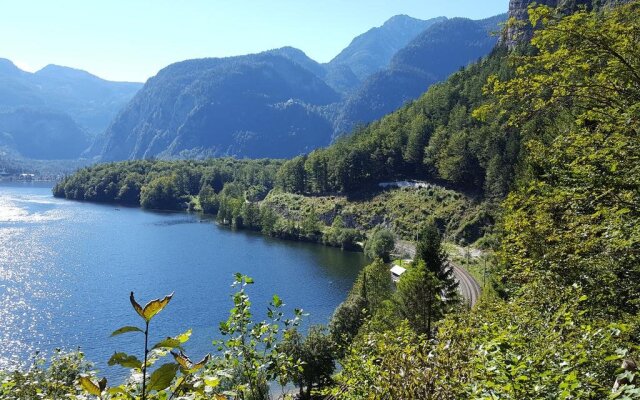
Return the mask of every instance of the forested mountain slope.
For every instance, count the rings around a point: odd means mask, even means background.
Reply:
[[[259,54],[221,59],[205,59],[180,62],[165,68],[147,82],[144,87],[112,123],[106,134],[106,142],[101,154],[104,160],[144,158],[159,156],[212,156],[235,155],[249,157],[288,157],[328,144],[329,124],[314,106],[326,105],[339,101],[339,95],[314,74],[288,58],[268,52]]]
[[[79,127],[73,119],[66,114],[47,110],[26,108],[19,108],[9,111],[0,111],[0,145],[17,152],[23,157],[33,159],[47,160],[68,159],[78,159],[81,154],[91,143],[91,137],[86,131]]]
[[[499,17],[485,21],[453,20],[443,22],[439,19],[424,21],[399,16],[391,19],[383,27],[360,36],[340,57],[328,64],[319,64],[297,49],[289,47],[271,50],[258,54],[220,59],[191,60],[171,65],[152,78],[113,122],[105,134],[97,139],[90,154],[101,155],[104,161],[156,157],[172,158],[219,156],[258,157],[291,157],[329,144],[334,132],[336,115],[341,126],[352,123],[352,114],[367,113],[367,120],[396,108],[425,89],[413,78],[428,76],[430,83],[443,79],[458,67],[487,53],[496,41],[486,33],[496,27]],[[415,37],[421,27],[428,27],[426,32],[394,58],[391,76],[397,77],[406,73],[411,77],[402,87],[395,78],[381,89],[379,94],[372,96],[366,84],[358,96],[367,104],[353,100],[343,103],[344,95],[361,82],[352,67],[371,60],[371,68],[379,68],[387,63],[385,54],[395,51]],[[417,61],[425,57],[432,58],[432,62]],[[377,98],[383,105],[369,104]]]
[[[498,39],[497,32],[501,30],[500,25],[507,19],[505,14],[487,19],[476,21],[460,18],[451,19],[433,24],[396,53],[391,60],[389,66],[365,79],[363,83],[348,99],[336,119],[335,128],[337,134],[351,131],[355,125],[371,122],[397,109],[406,102],[417,98],[431,85],[447,78],[450,74],[487,55],[495,45]]]

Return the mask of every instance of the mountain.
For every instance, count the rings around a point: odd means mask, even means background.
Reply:
[[[0,110],[9,110],[23,107],[32,108],[40,108],[55,112],[68,114],[78,125],[92,134],[102,133],[117,113],[133,96],[143,84],[124,82],[113,82],[101,79],[84,71],[56,65],[49,65],[34,73],[23,71],[16,67],[10,60],[0,59]]]
[[[330,87],[339,93],[346,94],[358,86],[361,82],[353,72],[349,66],[341,64],[321,64],[310,58],[301,50],[291,47],[285,47],[268,51],[270,53],[284,57],[298,64],[326,82]]]
[[[0,112],[0,146],[19,153],[21,157],[44,160],[77,159],[80,155],[90,144],[90,135],[76,124],[74,120],[66,114],[54,111],[49,111],[41,109],[19,108],[9,111]]]
[[[372,74],[386,68],[393,55],[431,25],[447,19],[442,17],[426,20],[415,19],[406,15],[397,15],[386,21],[382,26],[374,28],[358,36],[327,65],[333,68],[341,65],[349,67],[357,78],[362,81]]]
[[[336,118],[335,127],[336,134],[348,132],[357,124],[370,122],[397,109],[406,102],[417,98],[433,84],[447,78],[451,73],[488,54],[497,42],[497,37],[490,34],[500,29],[499,24],[506,20],[506,15],[500,15],[488,19],[475,21],[461,18],[450,19],[432,25],[396,53],[392,59],[388,68],[372,75],[348,99]]]
[[[404,16],[396,16],[383,25],[355,38],[351,45],[330,63],[320,64],[298,49],[285,47],[245,56],[188,60],[170,65],[151,78],[132,100],[113,121],[105,133],[97,138],[89,152],[91,156],[101,155],[103,160],[116,160],[158,157],[177,158],[214,156],[259,157],[291,157],[328,144],[335,133],[335,127],[350,128],[358,121],[367,122],[396,109],[406,101],[418,97],[430,84],[446,78],[451,72],[488,53],[496,41],[487,32],[495,29],[502,17],[481,21],[442,18],[423,21]],[[384,68],[388,68],[371,76],[362,85],[358,74],[365,77],[365,72]],[[426,26],[424,33],[415,32]]]
[[[242,157],[290,157],[329,143],[331,126],[319,108],[339,101],[341,96],[307,68],[314,68],[313,64],[302,66],[307,60],[292,61],[292,57],[303,57],[300,53],[285,48],[286,57],[273,51],[237,57],[190,60],[172,64],[150,79],[127,106],[114,120],[102,139],[103,147],[98,149],[104,160],[117,160],[156,157],[186,157],[231,155]]]

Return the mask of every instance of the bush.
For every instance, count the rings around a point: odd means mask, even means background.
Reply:
[[[390,260],[390,254],[393,250],[395,246],[395,239],[392,233],[385,229],[376,229],[373,233],[371,237],[367,242],[365,246],[365,254],[371,259],[380,258],[387,262]]]

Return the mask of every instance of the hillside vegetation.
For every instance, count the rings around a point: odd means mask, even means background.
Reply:
[[[456,18],[440,21],[428,27],[395,53],[385,68],[372,74],[364,79],[362,84],[348,98],[336,117],[335,130],[336,135],[350,132],[354,126],[371,122],[398,109],[404,104],[417,98],[435,83],[446,80],[449,75],[487,55],[498,41],[496,33],[501,29],[500,25],[506,21],[505,14],[483,20],[473,20],[462,18]]]
[[[345,399],[640,399],[637,364],[640,348],[640,98],[640,1],[620,6],[578,10],[568,16],[547,7],[529,8],[530,25],[538,27],[531,41],[512,52],[500,47],[488,58],[455,74],[447,82],[433,87],[417,101],[329,147],[285,162],[217,160],[189,166],[194,171],[224,163],[239,175],[222,185],[200,186],[199,201],[201,209],[216,209],[221,220],[256,221],[264,232],[279,225],[301,235],[320,235],[328,240],[360,241],[342,216],[334,218],[331,227],[319,233],[318,222],[337,208],[350,211],[353,225],[375,220],[377,207],[387,207],[380,213],[421,226],[415,258],[393,292],[386,254],[363,269],[346,301],[338,307],[327,328],[316,327],[304,338],[292,328],[278,342],[279,324],[271,321],[281,301],[275,296],[268,321],[253,330],[244,286],[252,281],[238,275],[239,288],[229,321],[221,325],[221,330],[238,334],[221,348],[237,368],[229,373],[227,362],[217,361],[198,368],[189,362],[179,375],[175,370],[152,398],[164,398],[177,391],[176,384],[185,380],[194,399],[219,394],[218,398],[267,398],[262,388],[269,380],[298,385],[301,399],[328,392]],[[450,218],[449,211],[465,205],[473,197],[494,217],[497,261],[490,264],[490,279],[479,304],[469,309],[458,301],[437,218],[419,218],[420,210],[400,213],[401,206],[421,207]],[[114,164],[83,170],[55,187],[56,194],[70,197],[80,187],[84,197],[104,177],[101,194],[111,181],[109,170],[121,170],[118,180],[146,162]],[[171,192],[186,162],[156,165],[175,172],[166,177],[143,172],[140,202]],[[377,182],[415,177],[440,183],[427,198],[422,190],[394,190],[371,194]],[[388,249],[389,237],[382,221],[372,234],[369,249]],[[140,385],[129,381],[108,396],[138,393]],[[285,218],[273,219],[269,207],[251,208],[256,200],[280,209]],[[253,346],[264,338],[269,351],[260,356]],[[91,381],[90,389],[99,395],[105,385]],[[32,376],[27,373],[4,379],[10,382]],[[68,376],[86,371],[75,364]],[[79,388],[69,383],[67,393],[78,394]],[[135,359],[134,372],[147,371]],[[129,365],[126,355],[113,363]],[[335,374],[335,359],[343,367]],[[272,192],[259,192],[259,184]]]

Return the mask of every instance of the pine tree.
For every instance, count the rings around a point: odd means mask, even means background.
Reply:
[[[450,309],[454,305],[458,303],[460,299],[458,289],[458,283],[454,275],[454,270],[448,261],[448,257],[442,246],[442,239],[435,224],[430,223],[422,232],[416,248],[416,255],[415,260],[424,262],[426,267],[436,278],[440,282],[439,285],[442,292],[441,296],[446,309]]]
[[[431,271],[426,268],[424,261],[420,260],[405,273],[400,280],[396,294],[396,301],[400,315],[407,320],[414,331],[420,334],[426,334],[429,339],[433,332],[433,324],[445,315],[445,304],[442,297],[441,283]]]

